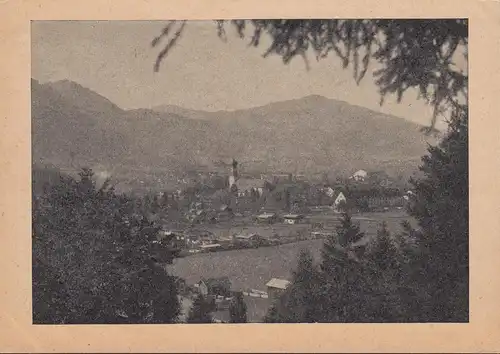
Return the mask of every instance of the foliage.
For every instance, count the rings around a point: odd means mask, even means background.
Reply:
[[[213,307],[206,298],[205,298],[199,293],[194,300],[191,308],[188,315],[187,319],[187,323],[198,324],[209,323],[213,323],[213,318],[211,314]]]
[[[78,180],[66,176],[56,185],[47,189],[46,193],[36,197],[33,206],[33,319],[35,323],[170,323],[175,321],[179,313],[176,287],[173,279],[163,270],[163,264],[172,262],[169,240],[157,241],[158,229],[137,209],[135,203],[128,197],[115,194],[108,180],[98,189],[90,169],[82,169]]]
[[[360,246],[354,247],[364,236],[354,224],[348,214],[344,214],[336,235],[326,240],[322,252],[322,262],[318,270],[313,264],[312,259],[302,253],[291,285],[280,299],[269,309],[265,322],[401,322],[462,322],[468,319],[468,252],[468,226],[467,181],[466,174],[467,160],[466,127],[461,119],[457,119],[448,137],[437,147],[431,147],[429,156],[425,158],[422,168],[426,173],[426,178],[414,182],[417,195],[410,208],[410,213],[418,219],[421,227],[416,231],[407,223],[403,223],[404,232],[393,238],[383,223],[368,248]],[[457,175],[456,181],[452,181],[450,174]],[[444,198],[444,206],[439,203]]]
[[[376,267],[382,271],[382,272],[386,271],[395,270],[398,266],[397,262],[398,258],[398,252],[396,247],[393,241],[387,228],[386,222],[383,222],[380,228],[377,232],[377,236],[370,251],[370,261],[372,261]]]
[[[293,273],[293,278],[291,283],[282,297],[277,302],[273,304],[265,318],[264,321],[268,323],[295,323],[300,322],[307,323],[316,322],[318,315],[316,309],[318,303],[316,301],[316,292],[321,283],[319,271],[314,264],[311,254],[306,250],[300,250],[297,269]]]
[[[311,51],[318,60],[328,57],[333,52],[345,68],[352,64],[354,78],[358,84],[364,77],[371,62],[375,61],[381,69],[374,71],[374,79],[379,88],[382,104],[386,95],[396,95],[399,102],[408,89],[417,89],[421,96],[435,108],[431,124],[432,129],[439,114],[451,107],[456,107],[460,100],[467,99],[468,91],[468,74],[457,68],[454,62],[460,54],[467,59],[468,53],[468,21],[464,19],[411,19],[392,20],[384,19],[346,20],[332,19],[312,20],[275,19],[277,20],[246,20],[216,21],[219,36],[224,40],[226,36],[226,23],[230,22],[236,30],[240,38],[245,38],[250,31],[250,45],[258,48],[264,36],[270,37],[271,43],[262,56],[267,57],[274,54],[280,56],[285,64],[297,56],[302,57],[308,68]],[[186,25],[184,20],[178,27],[176,21],[170,21],[164,28],[161,34],[152,41],[152,47],[160,46],[163,39],[168,40],[158,55],[154,70],[158,71],[161,63],[180,38]]]
[[[412,181],[416,193],[409,207],[409,213],[418,220],[420,228],[414,235],[419,252],[412,260],[413,276],[419,286],[426,289],[429,296],[428,308],[424,309],[429,320],[454,321],[468,321],[468,284],[469,262],[468,246],[469,242],[468,175],[468,109],[460,109],[455,111],[448,134],[438,146],[429,147],[429,155],[423,157],[421,170],[425,176],[421,179]]]
[[[241,292],[237,292],[233,298],[231,302],[229,310],[230,312],[230,322],[233,323],[246,323],[247,321],[247,307],[245,303],[243,298],[243,294]]]
[[[293,276],[292,282],[283,295],[273,304],[265,318],[265,322],[289,323],[306,322],[318,322],[325,323],[340,322],[344,323],[357,322],[393,322],[402,320],[399,311],[394,311],[400,309],[399,298],[391,293],[394,288],[376,278],[378,274],[346,246],[345,248],[336,243],[336,247],[326,247],[323,251],[324,259],[319,269],[307,253],[300,253],[298,267]]]

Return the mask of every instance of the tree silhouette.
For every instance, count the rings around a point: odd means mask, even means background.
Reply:
[[[176,286],[173,278],[164,270],[164,264],[171,263],[175,255],[170,246],[170,240],[157,240],[158,229],[134,208],[134,201],[126,196],[115,194],[107,182],[97,190],[91,169],[83,169],[78,180],[64,176],[60,183],[47,189],[33,205],[33,321],[39,323],[171,323],[176,321],[179,311]]]
[[[373,247],[369,253],[371,260],[375,265],[378,268],[382,271],[394,270],[397,268],[398,252],[393,240],[392,240],[389,232],[387,227],[387,223],[384,221],[381,225],[379,230],[377,230],[377,236],[373,243]]]
[[[468,110],[457,110],[448,134],[438,146],[428,148],[430,153],[422,158],[423,163],[420,169],[425,174],[422,179],[412,181],[416,193],[409,207],[409,213],[418,220],[420,230],[414,233],[413,238],[418,248],[418,253],[414,255],[411,264],[412,274],[416,279],[421,289],[426,288],[429,295],[427,313],[429,320],[454,321],[468,321],[469,241],[468,164]]]
[[[213,318],[211,313],[212,311],[212,307],[208,300],[204,298],[200,293],[194,300],[191,308],[188,315],[187,319],[187,323],[201,324],[206,323],[213,323]]]
[[[455,62],[459,56],[468,57],[468,23],[466,19],[413,19],[394,20],[382,19],[350,20],[327,19],[317,20],[219,20],[215,21],[219,37],[224,40],[226,36],[226,23],[230,23],[240,38],[246,38],[249,31],[249,46],[258,47],[261,43],[264,35],[271,37],[271,45],[263,52],[263,57],[274,55],[280,56],[286,65],[297,56],[302,57],[308,68],[310,54],[314,55],[317,60],[324,59],[332,53],[341,61],[344,68],[352,66],[354,79],[358,83],[365,77],[370,63],[374,61],[381,67],[372,73],[378,86],[382,105],[387,94],[395,94],[399,103],[407,89],[417,89],[420,97],[426,100],[434,109],[430,129],[434,128],[438,115],[452,107],[456,107],[468,97],[468,73],[458,68]],[[186,21],[170,21],[164,28],[161,34],[152,41],[152,47],[162,46],[153,69],[158,72],[161,63],[179,40],[187,23]],[[160,45],[165,38],[166,44]]]
[[[243,294],[239,291],[234,297],[231,302],[229,310],[230,312],[230,322],[233,323],[246,323],[247,321],[247,307],[245,303],[243,298]]]

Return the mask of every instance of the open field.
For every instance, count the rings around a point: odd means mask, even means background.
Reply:
[[[313,224],[322,224],[326,230],[334,230],[342,216],[331,211],[325,212],[314,212],[306,216],[306,223],[288,225],[281,222],[277,222],[273,224],[257,224],[249,217],[237,218],[227,222],[222,222],[215,225],[207,225],[202,228],[208,230],[218,237],[225,238],[235,234],[242,233],[246,234],[255,233],[268,238],[276,237],[281,238],[294,237],[299,233],[310,232],[312,228]],[[402,220],[408,219],[408,215],[403,211],[396,210],[382,213],[366,213],[353,215],[352,219],[360,224],[362,230],[369,234],[380,225],[381,221],[386,221],[390,230],[397,231]]]
[[[244,249],[220,252],[198,254],[175,260],[173,265],[169,266],[174,275],[182,277],[190,284],[197,282],[203,277],[219,277],[226,276],[230,279],[235,290],[242,290],[250,288],[265,290],[265,282],[274,277],[280,277],[287,278],[294,267],[300,249],[307,248],[319,259],[323,240],[308,240],[283,245],[253,249]],[[356,215],[354,220],[360,224],[361,230],[365,232],[367,241],[374,236],[380,223],[386,221],[390,232],[395,233],[401,231],[401,222],[409,217],[401,214],[397,215],[390,213]],[[290,231],[309,225],[278,225],[281,231],[288,227]],[[257,231],[268,230],[269,226],[256,226],[251,229]]]
[[[320,260],[323,240],[309,240],[277,246],[198,254],[183,258],[176,259],[173,265],[168,267],[170,272],[174,275],[184,278],[188,284],[194,284],[202,278],[219,277],[226,276],[231,280],[233,290],[241,290],[254,289],[266,291],[265,284],[272,278],[290,278],[291,272],[296,266],[297,257],[301,249],[309,249],[316,260]],[[366,232],[366,242],[376,235],[376,231],[381,221],[386,221],[391,234],[401,230],[401,223],[404,219],[409,220],[408,216],[399,212],[390,213],[370,213],[356,215],[353,219],[360,224],[361,230]],[[270,300],[245,296],[250,321],[260,321],[265,314]],[[311,227],[308,225],[281,225],[255,226],[251,227],[252,232],[268,232],[272,228],[291,232],[295,231],[300,227]],[[338,215],[324,215],[320,218],[332,220],[338,219]]]

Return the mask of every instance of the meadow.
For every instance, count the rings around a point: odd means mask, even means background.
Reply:
[[[295,268],[297,257],[301,249],[309,249],[315,259],[319,261],[323,240],[307,240],[277,246],[198,254],[183,258],[176,259],[173,265],[169,266],[170,272],[177,276],[184,278],[188,284],[193,284],[202,278],[219,277],[227,276],[230,280],[234,290],[244,290],[249,289],[266,290],[265,285],[271,278],[289,278],[292,270]],[[401,231],[401,221],[406,220],[411,221],[407,215],[401,212],[389,212],[387,213],[375,213],[359,214],[352,218],[359,224],[361,229],[366,235],[365,239],[367,243],[374,236],[381,222],[385,221],[391,234]],[[291,230],[296,231],[298,227],[305,227],[301,225],[295,225],[289,226],[277,225],[273,227],[282,231],[287,227]],[[269,230],[270,226],[254,226],[252,232],[259,231],[259,227],[265,230]],[[324,215],[323,218],[337,219],[339,216]]]

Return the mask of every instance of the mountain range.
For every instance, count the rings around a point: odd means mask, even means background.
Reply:
[[[77,169],[86,165],[125,180],[140,180],[154,177],[161,181],[190,169],[202,168],[211,170],[219,168],[232,158],[241,162],[246,171],[263,172],[285,172],[311,174],[324,172],[351,173],[357,169],[384,169],[389,172],[407,174],[415,170],[429,143],[435,143],[435,138],[426,136],[419,130],[423,127],[399,117],[395,117],[344,102],[314,95],[298,99],[272,103],[259,107],[233,111],[205,112],[167,105],[144,109],[124,110],[103,96],[74,82],[66,80],[41,84],[32,78],[32,138],[34,162],[56,166],[62,169]]]

